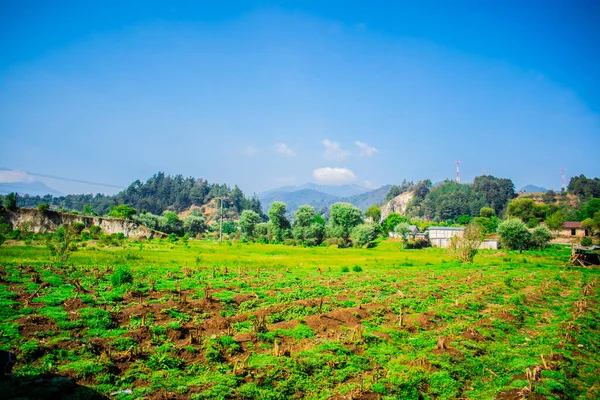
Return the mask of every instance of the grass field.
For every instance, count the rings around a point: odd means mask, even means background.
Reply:
[[[66,267],[52,266],[44,245],[5,244],[0,249],[0,349],[15,351],[19,359],[13,379],[0,382],[0,392],[18,395],[34,390],[32,382],[52,375],[51,385],[65,384],[60,375],[80,384],[79,395],[85,396],[86,387],[105,395],[123,390],[115,399],[215,398],[282,399],[294,398],[439,399],[600,398],[599,359],[600,317],[597,269],[565,268],[570,251],[556,248],[541,252],[484,251],[478,254],[473,265],[458,264],[444,249],[402,250],[398,243],[386,241],[371,249],[303,248],[276,245],[236,244],[191,241],[187,244],[155,241],[142,243],[128,242],[120,247],[98,247],[90,242],[71,256]],[[54,398],[47,387],[39,398]]]

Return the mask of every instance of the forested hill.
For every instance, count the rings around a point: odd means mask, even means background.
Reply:
[[[167,210],[178,212],[188,209],[192,206],[201,206],[218,197],[224,199],[224,208],[239,213],[245,209],[251,209],[262,215],[260,201],[256,196],[247,197],[238,186],[230,187],[224,184],[209,183],[205,180],[191,177],[185,178],[181,175],[172,176],[159,172],[143,183],[137,179],[126,189],[113,196],[100,194],[94,195],[89,194],[58,196],[30,196],[26,195],[18,197],[18,206],[23,207],[34,207],[42,203],[47,203],[58,209],[85,211],[92,211],[99,215],[106,215],[115,205],[126,204],[138,210],[160,215]]]
[[[415,183],[405,181],[400,185],[391,187],[386,197],[386,201],[390,201],[400,194],[410,191],[414,193],[412,200],[407,206],[406,212],[408,216],[438,221],[451,220],[456,220],[462,216],[478,217],[482,207],[491,207],[497,215],[502,215],[509,201],[515,197],[514,184],[510,179],[493,177],[489,175],[475,177],[472,184],[461,184],[449,180],[434,186],[429,179]]]

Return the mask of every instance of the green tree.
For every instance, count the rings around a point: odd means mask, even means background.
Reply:
[[[294,238],[302,242],[308,246],[315,246],[320,244],[323,240],[325,232],[325,222],[321,216],[315,213],[314,208],[308,205],[303,205],[298,208],[295,214],[293,233]]]
[[[374,223],[379,224],[381,217],[382,212],[380,207],[377,205],[372,205],[366,210],[365,215],[370,218],[371,218]]]
[[[521,251],[528,248],[531,242],[531,233],[523,221],[517,218],[510,218],[512,219],[505,220],[500,223],[497,231],[500,236],[502,245],[508,249]]]
[[[556,202],[556,198],[557,194],[551,189],[550,189],[543,194],[542,199],[543,203],[548,204],[548,205],[553,204]]]
[[[288,235],[289,230],[291,226],[289,221],[286,216],[286,204],[282,202],[276,201],[271,204],[268,213],[269,220],[273,227],[273,235],[275,241],[280,242]]]
[[[125,204],[121,204],[112,208],[112,209],[108,215],[115,218],[132,219],[132,218],[137,212],[137,210]]]
[[[173,233],[173,234],[181,236],[184,232],[183,223],[179,218],[177,214],[171,211],[164,211],[163,216],[158,219],[158,230],[165,233],[169,234]]]
[[[544,249],[548,246],[553,237],[552,232],[546,227],[541,225],[534,228],[531,232],[531,247],[539,249]]]
[[[47,247],[52,257],[59,263],[66,263],[72,252],[76,250],[76,246],[73,242],[73,238],[75,237],[75,233],[78,228],[72,225],[59,227],[47,243]]]
[[[358,225],[352,228],[351,235],[351,239],[353,246],[358,247],[371,246],[376,237],[377,233],[377,225],[372,222],[366,222]]]
[[[588,218],[593,218],[595,213],[596,213],[600,211],[600,198],[594,198],[583,204],[579,212],[579,219],[582,220]]]
[[[256,225],[261,222],[261,218],[257,212],[250,210],[244,210],[241,215],[240,219],[239,224],[241,228],[242,232],[246,238],[254,238],[254,233]]]
[[[83,211],[82,211],[84,216],[95,216],[98,214],[96,214],[91,206],[87,204],[86,203],[83,207]]]
[[[184,219],[183,224],[184,231],[190,236],[193,237],[197,236],[199,234],[203,233],[207,230],[207,226],[204,218],[200,216],[190,215]]]
[[[482,207],[479,213],[480,217],[489,218],[490,218],[496,215],[496,213],[494,209],[490,207]]]
[[[511,201],[508,205],[508,212],[511,217],[515,217],[520,219],[529,226],[532,227],[537,226],[539,222],[545,220],[549,211],[549,207],[546,205],[536,204],[532,199],[526,198],[518,199]]]
[[[258,240],[266,243],[270,243],[274,238],[273,232],[274,230],[273,224],[270,222],[257,223],[255,227],[254,234],[257,239]]]
[[[503,212],[509,200],[515,197],[514,186],[513,182],[509,179],[505,178],[498,178],[491,175],[483,175],[475,178],[473,182],[472,189],[474,193],[472,193],[473,198],[476,198],[480,195],[482,195],[485,203],[495,210],[495,215],[501,215]]]
[[[382,230],[386,235],[390,232],[393,231],[398,224],[403,222],[407,222],[406,218],[397,213],[391,213],[386,216],[381,225],[382,229]]]
[[[309,205],[302,205],[296,210],[295,214],[294,227],[308,227],[313,221],[315,215],[315,211],[313,207]]]
[[[402,237],[403,240],[406,244],[407,239],[407,235],[411,232],[409,224],[406,222],[402,222],[398,224],[394,227],[394,232]]]
[[[339,202],[333,204],[330,208],[330,217],[327,226],[327,236],[332,237],[341,238],[346,243],[348,243],[352,229],[363,222],[362,211],[349,203]]]
[[[3,203],[5,208],[9,210],[13,210],[17,209],[17,203],[18,197],[17,193],[12,192],[4,196]]]
[[[40,203],[37,207],[38,211],[43,215],[47,214],[50,209],[50,207],[48,203]]]
[[[545,221],[548,227],[553,230],[559,230],[561,229],[563,224],[566,220],[567,219],[566,214],[561,210],[559,210],[547,217]]]

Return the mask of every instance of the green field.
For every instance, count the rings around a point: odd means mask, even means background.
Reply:
[[[113,398],[285,399],[294,398],[383,399],[600,398],[598,343],[600,332],[598,283],[599,270],[565,267],[570,251],[558,248],[537,252],[485,251],[478,254],[473,265],[459,264],[443,249],[403,250],[398,243],[386,241],[371,249],[304,248],[287,246],[195,241],[174,244],[157,240],[149,242],[127,242],[121,247],[100,247],[92,242],[72,254],[65,267],[53,265],[44,244],[10,243],[0,247],[1,310],[0,349],[15,351],[19,359],[13,379],[0,382],[0,393],[30,394],[45,375],[54,377],[44,385],[65,384],[58,376],[65,376],[80,385],[77,389],[85,399],[87,389],[105,395],[127,389]],[[57,394],[46,387],[34,395],[48,399]]]

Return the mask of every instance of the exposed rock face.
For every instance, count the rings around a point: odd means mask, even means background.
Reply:
[[[414,196],[414,192],[406,192],[399,195],[394,198],[382,206],[381,211],[381,222],[391,213],[397,213],[403,215],[405,214],[407,206]]]
[[[99,226],[103,232],[108,234],[123,233],[124,236],[132,238],[154,238],[167,237],[164,233],[152,230],[134,221],[122,219],[84,216],[53,211],[49,211],[42,213],[36,209],[16,209],[18,210],[4,212],[4,220],[11,225],[13,229],[26,229],[35,233],[46,233],[56,231],[60,226],[80,222],[85,225],[85,229],[89,229],[93,225]]]

